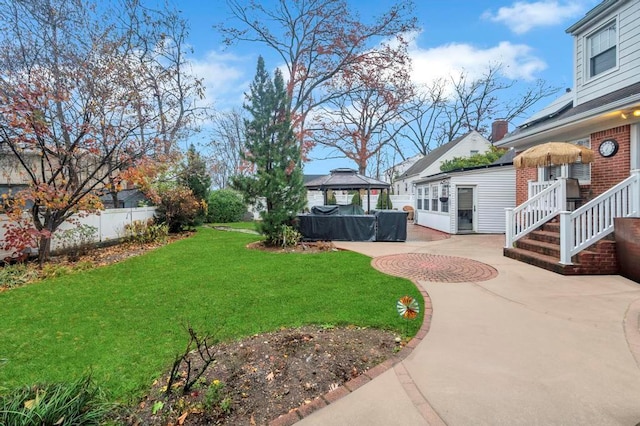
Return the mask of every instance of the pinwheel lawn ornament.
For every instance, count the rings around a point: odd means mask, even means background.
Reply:
[[[408,324],[409,320],[416,319],[419,313],[419,305],[417,301],[412,297],[407,295],[399,299],[396,306],[399,315],[406,320],[406,325],[405,334],[408,334]]]

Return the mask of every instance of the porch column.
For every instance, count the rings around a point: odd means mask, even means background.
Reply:
[[[636,217],[640,217],[640,169],[634,169],[636,170],[631,170],[630,175],[636,177],[631,187],[632,199],[631,198],[633,213]]]
[[[506,214],[505,221],[506,226],[505,239],[505,248],[512,248],[514,241],[513,242],[514,236],[514,213],[513,215],[514,208],[505,208],[505,216]]]
[[[567,189],[566,191],[567,183],[567,178],[563,176],[558,179],[562,182],[558,189],[557,194],[556,207],[562,212],[567,210]]]
[[[574,245],[574,233],[572,229],[570,229],[571,224],[570,217],[571,212],[565,211],[559,212],[560,218],[560,259],[559,263],[565,265],[572,265],[571,258],[571,249]]]

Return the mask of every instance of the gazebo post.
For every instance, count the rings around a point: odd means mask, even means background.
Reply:
[[[327,205],[327,189],[324,189],[323,194],[323,205]]]
[[[370,187],[367,187],[367,214],[371,214],[370,203]]]

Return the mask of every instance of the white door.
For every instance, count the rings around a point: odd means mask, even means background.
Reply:
[[[474,187],[470,186],[467,187],[463,186],[457,186],[457,231],[462,233],[467,232],[475,232],[475,206]]]

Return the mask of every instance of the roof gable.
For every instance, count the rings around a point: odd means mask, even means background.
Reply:
[[[420,173],[443,157],[446,153],[452,149],[473,133],[479,133],[474,130],[450,141],[436,148],[420,159],[414,164],[404,173],[399,177],[402,179]]]

